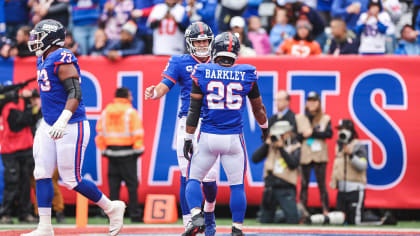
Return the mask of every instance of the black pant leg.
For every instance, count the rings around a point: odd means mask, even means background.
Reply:
[[[308,165],[301,165],[301,182],[300,201],[301,203],[306,209],[307,207],[308,191],[308,187],[310,178],[311,168],[312,168],[311,164],[306,164]]]
[[[326,186],[326,164],[328,163],[315,163],[314,165],[314,169],[317,182],[320,193],[320,195],[321,203],[323,211],[328,211],[329,207],[329,203],[328,194]]]
[[[1,215],[11,216],[12,212],[14,208],[14,202],[17,197],[19,193],[19,184],[18,186],[20,168],[18,162],[13,154],[2,154],[2,158],[4,169],[4,182],[3,199],[3,203],[0,211]]]
[[[119,160],[115,158],[109,158],[108,169],[108,182],[110,194],[110,200],[119,200],[119,196],[121,183],[122,179],[121,174],[119,170]]]
[[[126,157],[122,160],[121,165],[121,169],[122,167],[125,171],[121,172],[122,177],[126,184],[128,191],[129,197],[128,210],[131,218],[132,217],[139,217],[138,214],[138,193],[137,195],[138,187],[137,162],[137,156],[132,156],[130,157]]]
[[[18,157],[19,161],[20,168],[19,181],[20,191],[18,199],[19,205],[19,219],[23,219],[27,216],[31,214],[32,202],[31,204],[30,193],[30,178],[32,174],[32,167],[33,159],[32,155],[23,155]]]

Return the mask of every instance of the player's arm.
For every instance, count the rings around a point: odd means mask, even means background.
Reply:
[[[197,84],[193,82],[192,85],[192,89],[190,97],[190,105],[186,122],[186,132],[184,142],[184,156],[187,160],[191,160],[190,154],[192,154],[193,150],[192,140],[193,140],[196,129],[199,121],[202,104],[203,94],[201,90]]]
[[[157,86],[153,85],[145,89],[145,100],[152,99],[158,99],[160,98],[170,91],[170,90],[177,82],[178,77],[179,77],[177,65],[178,65],[177,61],[175,57],[171,57],[168,62],[162,74],[163,79],[161,81]]]
[[[248,94],[248,98],[249,98],[254,116],[256,119],[262,131],[263,137],[262,137],[264,142],[265,141],[268,134],[268,122],[266,110],[264,105],[259,91],[258,84],[255,82],[251,90]]]
[[[61,64],[58,69],[57,76],[60,80],[68,95],[65,107],[61,114],[55,123],[54,123],[49,132],[51,138],[56,139],[62,138],[64,136],[64,132],[68,122],[78,107],[82,96],[81,91],[79,80],[79,74],[76,68],[73,64]]]
[[[145,89],[145,100],[152,99],[158,99],[160,98],[170,91],[170,88],[165,84],[161,82],[157,86],[153,85]]]

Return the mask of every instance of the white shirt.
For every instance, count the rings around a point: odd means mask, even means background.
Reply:
[[[386,34],[379,31],[377,24],[378,20],[374,17],[369,17],[363,30],[361,34],[361,37],[359,49],[359,53],[385,53]],[[383,11],[379,13],[378,18],[381,23],[388,27],[392,24],[389,15]],[[356,25],[363,25],[366,20],[368,16],[365,11],[360,17]]]
[[[181,22],[184,16],[185,12],[184,7],[179,4],[174,5],[171,9],[164,3],[160,4],[157,4],[153,9],[148,19],[148,24],[150,27],[150,23],[156,20],[161,20],[159,27],[155,28],[153,31],[153,54],[158,55],[170,55],[183,54],[185,49],[184,36],[183,31],[182,33],[177,24],[177,23]],[[174,19],[163,18],[169,10]]]

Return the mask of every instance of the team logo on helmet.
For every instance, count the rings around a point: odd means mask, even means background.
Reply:
[[[28,47],[31,52],[35,52],[37,56],[42,56],[44,52],[48,50],[53,45],[61,47],[64,46],[65,32],[63,25],[59,22],[51,19],[46,19],[48,20],[43,20],[38,23],[30,33],[30,38],[28,42]]]

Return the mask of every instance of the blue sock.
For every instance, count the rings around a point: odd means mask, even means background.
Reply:
[[[206,201],[211,203],[215,201],[216,200],[217,192],[217,186],[216,181],[212,181],[214,182],[203,182],[203,190],[205,197]]]
[[[52,206],[52,200],[54,195],[54,191],[53,187],[52,180],[51,178],[45,178],[47,179],[42,179],[36,180],[36,194],[38,206],[38,208],[51,208]]]
[[[199,181],[194,179],[189,179],[187,182],[186,188],[185,193],[186,191],[186,198],[188,205],[190,209],[197,208],[201,208],[201,207],[203,200],[203,193],[202,195],[201,185]]]
[[[78,185],[73,189],[78,192],[90,200],[96,203],[97,202],[99,201],[102,196],[102,193],[97,187],[94,183],[86,179],[82,179],[82,181],[78,183]]]
[[[243,183],[238,185],[231,185],[230,187],[231,191],[230,200],[230,207],[232,215],[232,221],[235,222],[242,223],[244,220],[245,213],[247,205],[245,191],[244,192],[244,187]]]
[[[181,207],[182,215],[186,215],[190,214],[190,210],[187,203],[185,191],[186,191],[186,177],[181,176],[180,185],[180,190],[179,194],[180,198],[180,203]]]

